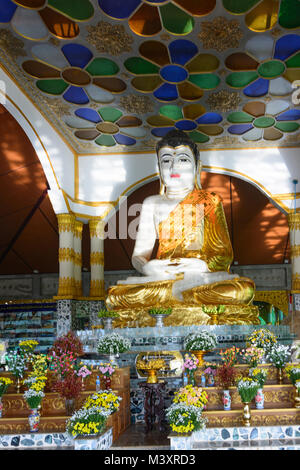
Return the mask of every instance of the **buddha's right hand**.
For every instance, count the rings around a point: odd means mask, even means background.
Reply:
[[[166,275],[172,271],[172,264],[176,264],[174,263],[170,260],[166,259],[166,260],[153,259],[146,263],[143,267],[143,274],[147,276],[158,276],[163,274],[167,274]]]

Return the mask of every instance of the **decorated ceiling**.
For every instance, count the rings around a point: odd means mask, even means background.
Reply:
[[[292,103],[295,85],[300,78],[300,0],[55,0],[0,0],[0,61],[18,84],[77,153],[152,151],[158,138],[173,128],[184,130],[203,148],[283,147],[300,145],[300,107]]]

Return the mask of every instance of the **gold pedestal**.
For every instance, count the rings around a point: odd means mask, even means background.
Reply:
[[[198,350],[191,350],[190,352],[195,355],[198,360],[198,367],[203,366],[205,362],[204,359],[204,355],[208,353],[208,351]]]
[[[251,416],[250,407],[250,402],[244,402],[243,405],[244,405],[243,412],[243,422],[244,426],[249,427],[250,425]]]
[[[147,383],[157,383],[158,381],[157,374],[157,370],[155,369],[146,369],[145,372],[147,372],[148,376],[147,381]]]

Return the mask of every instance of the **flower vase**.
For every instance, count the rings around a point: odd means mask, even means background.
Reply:
[[[149,316],[151,316],[151,317],[155,319],[156,323],[155,324],[156,327],[164,327],[164,318],[168,316],[169,315],[163,314],[154,314]]]
[[[65,403],[66,415],[71,417],[75,410],[75,399],[73,398],[67,398],[65,399]]]
[[[104,388],[106,390],[112,389],[111,388],[111,384],[112,380],[111,377],[105,376],[103,376]]]
[[[81,386],[83,392],[85,390],[84,379],[85,378],[81,377]]]
[[[283,368],[278,368],[277,371],[277,380],[278,384],[281,384],[279,385],[283,384]]]
[[[300,395],[299,390],[296,386],[295,389],[294,404],[295,408],[300,409]]]
[[[209,374],[207,380],[207,386],[212,387],[214,386],[215,382],[214,383],[214,378],[213,374]]]
[[[40,419],[40,413],[38,409],[36,408],[32,409],[31,410],[28,419],[29,424],[30,432],[38,432]]]
[[[204,359],[204,355],[208,353],[208,351],[200,350],[191,350],[190,352],[195,355],[198,360],[198,367],[199,367],[203,366],[205,362]]]
[[[264,409],[264,396],[263,389],[261,388],[259,388],[255,397],[256,410],[257,409]]]
[[[104,329],[109,330],[113,329],[113,327],[112,323],[113,319],[110,317],[104,317],[106,318],[102,318],[102,322],[103,322]]]
[[[2,418],[3,405],[2,400],[2,396],[0,396],[0,418]]]
[[[244,426],[249,427],[250,425],[251,416],[250,407],[250,402],[243,402],[244,407],[243,410],[243,422]]]
[[[222,401],[224,406],[224,410],[227,411],[231,410],[231,398],[230,391],[228,390],[224,390],[223,392]]]
[[[21,378],[17,377],[16,386],[16,390],[18,394],[20,393],[21,383],[20,379]]]
[[[196,385],[195,378],[195,372],[194,370],[190,370],[188,373],[188,384],[193,385],[191,386],[195,386]]]

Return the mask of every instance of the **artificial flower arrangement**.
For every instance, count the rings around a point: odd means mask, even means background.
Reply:
[[[233,347],[222,350],[219,351],[219,354],[223,363],[229,366],[233,366],[238,363],[238,360],[241,349],[234,346]]]
[[[226,305],[222,305],[204,306],[206,305],[202,306],[202,311],[203,309],[204,313],[210,314],[214,314],[217,315],[225,312]]]
[[[11,352],[6,355],[6,363],[9,371],[18,379],[22,379],[27,368],[27,358],[17,353],[17,351],[13,351],[15,352]]]
[[[205,331],[203,331],[199,333],[191,333],[185,337],[184,342],[184,349],[188,351],[199,350],[205,351],[209,351],[213,349],[217,346],[217,336],[214,334],[204,330]]]
[[[36,355],[36,354],[31,357],[32,373],[35,375],[47,375],[48,368],[49,366],[47,356],[46,354],[40,354]]]
[[[300,381],[300,364],[298,365],[289,365],[285,367],[285,371],[288,377],[294,386],[296,383],[299,379]]]
[[[0,399],[6,392],[8,387],[13,384],[13,381],[9,378],[4,377],[0,377]]]
[[[183,371],[187,371],[188,374],[192,373],[197,369],[199,361],[198,360],[193,354],[185,354],[184,357],[183,367]]]
[[[261,361],[264,356],[264,349],[260,348],[253,346],[254,347],[249,347],[241,351],[243,361],[244,360],[251,367],[256,367],[260,361]]]
[[[237,373],[233,366],[232,367],[231,363],[223,362],[225,363],[219,365],[217,368],[216,372],[216,376],[215,378],[217,386],[222,387],[223,390],[228,390],[230,387],[235,385],[235,384]]]
[[[42,400],[45,396],[45,393],[41,390],[35,390],[34,388],[30,387],[29,389],[25,391],[23,396],[27,403],[30,409],[35,409],[39,408],[40,405]]]
[[[130,350],[131,345],[131,341],[128,339],[123,337],[117,333],[111,333],[100,338],[98,342],[97,349],[100,354],[118,354],[126,352]]]
[[[262,328],[255,331],[248,335],[246,339],[246,345],[249,347],[253,347],[262,348],[266,354],[267,353],[271,350],[271,349],[277,342],[277,338],[272,332],[267,329]]]
[[[170,315],[172,312],[172,308],[166,308],[168,309],[160,308],[153,308],[148,311],[148,313],[151,315]]]
[[[55,373],[57,375],[63,378],[69,373],[75,370],[76,358],[73,354],[73,352],[64,352],[58,355],[56,354],[54,350],[53,349],[52,354],[48,354],[49,369]]]
[[[285,365],[289,362],[291,354],[290,348],[291,347],[280,344],[275,344],[270,350],[267,354],[267,359],[278,369],[285,367]]]
[[[85,409],[96,408],[100,409],[105,410],[111,414],[115,412],[119,409],[122,398],[117,395],[111,391],[105,391],[101,390],[93,394],[88,397],[81,408]]]
[[[202,412],[203,408],[207,402],[207,394],[199,387],[193,387],[192,385],[188,385],[182,388],[177,392],[175,392],[175,397],[171,406],[166,411],[166,417],[171,427],[172,431],[179,433],[186,433],[203,429],[204,429],[208,420],[202,417]]]
[[[73,331],[69,331],[67,334],[56,339],[52,347],[49,352],[50,357],[54,352],[56,356],[60,356],[63,354],[67,354],[71,355],[75,358],[84,354],[82,343],[78,337]]]
[[[259,383],[259,388],[263,388],[264,385],[267,377],[268,373],[266,369],[258,368],[251,368],[249,371],[249,377],[253,378],[255,380]]]
[[[39,344],[38,341],[34,340],[22,340],[24,341],[19,341],[19,345],[18,346],[21,354],[23,353],[27,354],[28,353],[33,353],[35,349],[38,345]]]
[[[104,309],[101,309],[98,313],[98,318],[119,318],[119,314],[117,312]]]
[[[96,407],[89,408],[82,408],[75,412],[67,422],[66,425],[66,430],[68,434],[75,438],[79,436],[88,436],[101,434],[105,429],[107,420],[110,415],[110,411]]]
[[[99,370],[102,375],[106,377],[109,377],[113,375],[116,369],[115,365],[110,362],[106,363],[100,363],[100,365],[98,367]]]
[[[58,393],[62,397],[66,399],[76,399],[80,394],[82,390],[82,382],[81,377],[76,374],[74,370],[65,375],[62,379],[56,381],[52,386],[52,391]]]
[[[256,395],[258,390],[260,387],[258,381],[257,382],[254,378],[248,377],[242,377],[237,383],[237,389],[243,403],[250,403]]]
[[[75,366],[75,373],[80,377],[83,379],[92,374],[92,368],[84,364],[81,363],[77,366]]]

